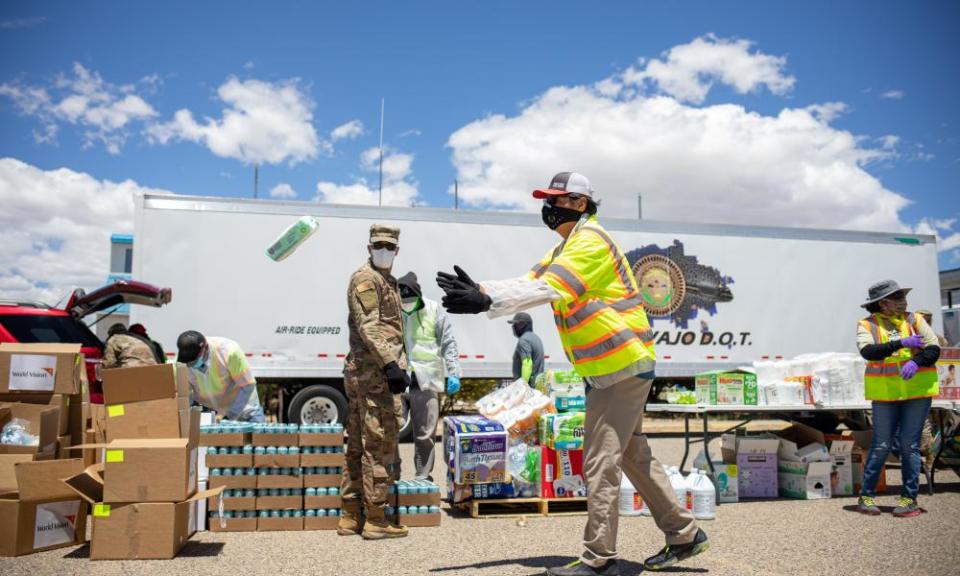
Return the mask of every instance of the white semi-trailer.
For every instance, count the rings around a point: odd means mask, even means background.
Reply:
[[[439,299],[442,295],[434,280],[437,271],[459,265],[477,280],[522,276],[559,238],[542,224],[538,214],[338,205],[145,194],[136,198],[134,279],[172,288],[173,301],[163,309],[134,308],[131,322],[142,322],[167,351],[174,350],[177,335],[188,328],[236,340],[246,351],[258,380],[282,385],[287,417],[297,422],[342,420],[346,407],[341,378],[343,359],[348,351],[346,289],[349,277],[365,260],[369,225],[377,221],[401,227],[400,250],[394,265],[395,276],[414,270],[428,298]],[[658,378],[685,378],[705,370],[734,367],[763,359],[787,358],[804,353],[855,351],[855,323],[866,314],[859,306],[872,283],[890,277],[911,288],[910,308],[937,309],[940,300],[935,238],[921,235],[626,220],[602,212],[599,219],[623,250],[638,278],[655,333]],[[452,316],[465,378],[510,378],[515,339],[504,319],[491,320],[483,316]],[[310,214],[320,221],[316,234],[285,261],[273,262],[264,251],[296,218]],[[543,340],[549,367],[568,367],[548,307],[531,310],[535,330]]]

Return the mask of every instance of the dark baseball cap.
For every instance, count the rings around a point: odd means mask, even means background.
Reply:
[[[598,203],[595,192],[587,177],[577,172],[562,172],[555,175],[552,179],[548,187],[534,190],[533,197],[540,200],[553,196],[560,196],[570,194],[575,194],[587,197]]]
[[[515,315],[511,320],[507,320],[509,324],[522,323],[532,324],[532,318],[529,314],[522,312]]]
[[[199,331],[190,330],[184,332],[178,337],[177,342],[178,353],[177,362],[187,364],[194,362],[199,357],[206,342],[205,337]]]

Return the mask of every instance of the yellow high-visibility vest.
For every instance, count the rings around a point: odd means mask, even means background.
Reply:
[[[550,250],[528,274],[529,278],[543,280],[563,296],[552,303],[554,317],[565,353],[579,375],[587,378],[623,374],[623,378],[654,370],[655,358],[653,335],[638,289],[638,284],[626,259],[611,237],[599,224],[593,215],[581,220],[566,240]]]
[[[908,348],[902,348],[894,354],[880,361],[867,361],[864,379],[866,400],[896,401],[937,396],[939,392],[938,376],[935,366],[921,367],[909,381],[900,377],[900,371],[904,364],[912,359],[913,352]],[[919,333],[919,317],[911,312],[897,317],[875,314],[860,321],[861,325],[870,332],[876,344],[882,344],[890,342],[890,332],[896,332],[899,340]]]

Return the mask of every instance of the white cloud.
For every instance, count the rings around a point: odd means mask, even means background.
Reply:
[[[775,94],[781,95],[791,91],[796,79],[784,73],[787,58],[768,55],[758,51],[751,51],[753,45],[751,41],[719,38],[712,33],[698,38],[687,44],[676,46],[663,54],[663,59],[641,60],[639,68],[633,66],[624,72],[623,79],[626,85],[643,85],[648,80],[662,92],[684,102],[702,103],[715,83],[720,82],[732,87],[741,94],[754,91],[764,86]],[[615,96],[616,83],[607,79],[596,86],[597,92],[608,97]]]
[[[255,64],[252,60],[248,60],[248,61],[244,63],[243,68],[246,70],[251,70],[255,68]]]
[[[88,174],[67,169],[43,170],[13,158],[1,158],[0,163],[0,213],[0,243],[4,248],[0,253],[0,298],[38,300],[53,304],[77,287],[92,289],[104,284],[109,273],[110,235],[114,233],[131,233],[133,228],[133,194],[139,192],[164,192],[143,187],[130,180],[117,183],[96,179]]]
[[[177,139],[204,144],[217,156],[237,159],[245,163],[279,164],[285,162],[293,164],[315,158],[320,151],[329,151],[329,143],[320,141],[313,126],[313,102],[295,79],[274,83],[257,80],[242,80],[232,77],[219,87],[217,94],[226,106],[220,119],[205,118],[199,123],[189,109],[178,110],[170,122],[153,125],[147,130],[150,137],[155,143],[166,144]]]
[[[375,173],[370,182],[365,178],[358,178],[354,183],[345,185],[327,181],[321,181],[316,184],[317,194],[314,201],[341,204],[376,204],[380,201],[379,184],[379,149],[374,147],[366,150],[361,154],[360,165],[365,171]],[[383,205],[402,206],[411,206],[420,204],[418,197],[418,184],[412,175],[413,155],[385,150],[383,160],[383,180],[382,201]]]
[[[289,199],[297,197],[297,193],[288,183],[280,183],[268,192],[272,198]]]
[[[17,29],[30,28],[42,24],[47,20],[46,17],[30,17],[28,18],[19,18],[0,21],[0,29]]]
[[[891,190],[865,169],[872,162],[896,155],[892,150],[870,146],[871,140],[830,125],[844,105],[838,103],[785,109],[771,116],[731,104],[692,107],[671,96],[652,96],[630,89],[634,82],[619,74],[590,85],[551,88],[530,102],[516,116],[494,115],[472,122],[453,133],[448,141],[457,175],[461,200],[473,206],[537,210],[538,202],[529,196],[533,187],[545,185],[552,174],[571,169],[588,175],[603,199],[601,215],[636,214],[637,194],[643,195],[644,215],[651,219],[871,230],[910,230],[899,215],[909,199]],[[731,44],[737,44],[736,54],[746,51],[747,41],[700,40],[699,52],[718,50],[722,56],[700,55],[701,61],[730,61]],[[763,82],[781,91],[793,83],[773,73],[771,63],[766,79],[740,84],[745,88]],[[678,89],[677,93],[696,100],[703,91]],[[880,144],[897,145],[890,137]]]
[[[36,117],[41,122],[41,129],[33,131],[37,143],[55,143],[62,122],[83,128],[82,137],[85,148],[101,142],[110,154],[119,154],[128,137],[130,125],[136,122],[146,122],[158,115],[154,108],[136,93],[135,87],[130,85],[118,86],[104,81],[98,73],[88,69],[79,63],[74,63],[71,76],[62,74],[48,87],[31,86],[18,82],[0,84],[0,94],[11,99],[23,115]],[[158,80],[151,76],[143,79],[148,90],[156,88]]]
[[[933,235],[937,237],[937,248],[939,252],[946,252],[960,248],[960,231],[953,230],[957,222],[957,218],[943,218],[945,219],[923,218],[912,231],[917,234],[922,234]]]
[[[361,121],[354,119],[334,129],[330,134],[331,140],[336,141],[343,139],[355,139],[364,133],[364,127]]]
[[[879,97],[883,99],[898,100],[902,100],[905,96],[905,92],[901,90],[890,90],[883,93]]]

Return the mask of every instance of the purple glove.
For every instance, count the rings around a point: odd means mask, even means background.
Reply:
[[[915,361],[911,360],[904,364],[900,372],[901,378],[905,380],[910,380],[917,372],[919,368],[918,364]]]
[[[924,342],[922,337],[918,335],[914,335],[900,340],[901,345],[906,348],[924,348]]]

